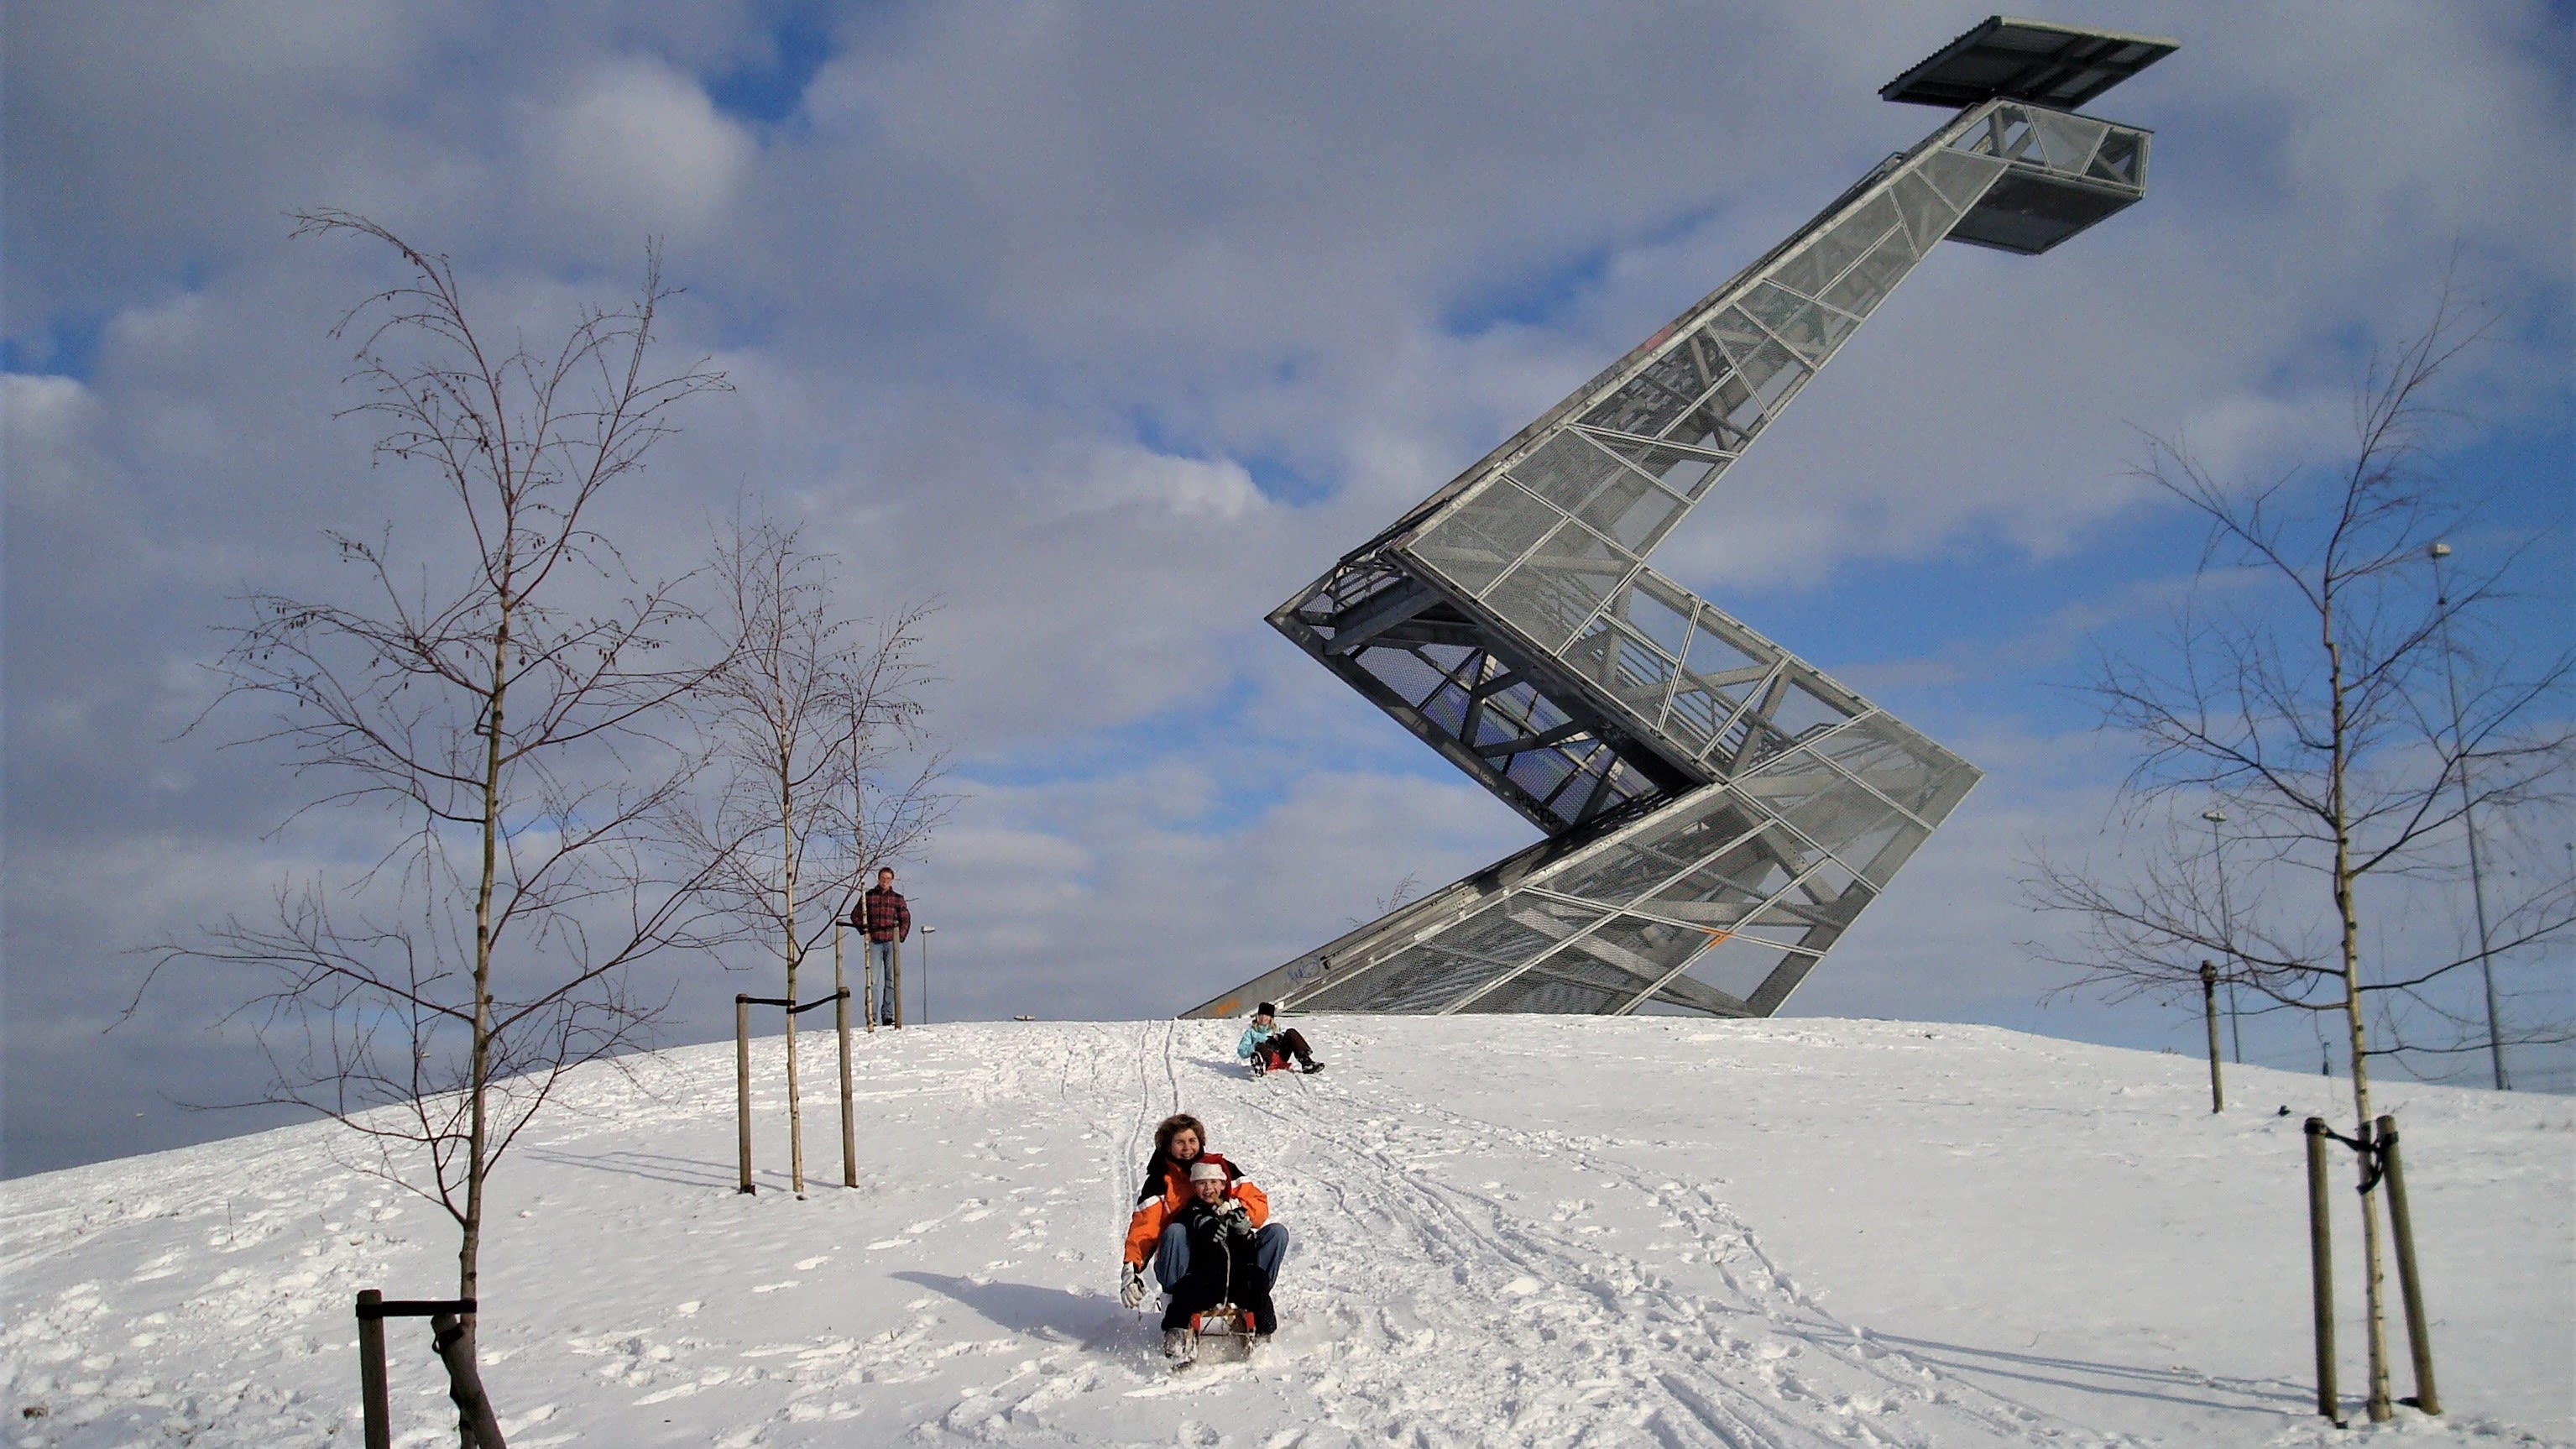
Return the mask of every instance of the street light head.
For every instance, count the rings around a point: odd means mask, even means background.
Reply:
[[[2224,812],[2214,809],[2201,812],[2201,817],[2204,821],[2214,824],[2224,824],[2228,818]]]
[[[2437,541],[2428,545],[2427,551],[2428,557],[2436,560],[2448,557],[2452,552],[2451,546],[2444,542]]]

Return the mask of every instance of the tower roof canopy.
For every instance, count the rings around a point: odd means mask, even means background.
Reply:
[[[2059,109],[2076,108],[2180,47],[2176,40],[1999,16],[1987,19],[1881,89],[1884,100],[1963,108],[1996,97],[2022,100]]]

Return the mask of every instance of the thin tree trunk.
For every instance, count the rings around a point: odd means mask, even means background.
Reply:
[[[2346,789],[2346,694],[2340,648],[2332,633],[2331,605],[2322,611],[2325,627],[2325,651],[2329,660],[2332,719],[2329,796],[2335,844],[2333,887],[2340,923],[2340,950],[2346,997],[2343,1003],[2349,1040],[2357,1141],[2371,1141],[2373,1119],[2369,1089],[2366,1022],[2360,990],[2357,905],[2351,868]],[[2362,1217],[2362,1254],[2365,1277],[2365,1338],[2367,1349],[2366,1413],[2374,1423],[2392,1418],[2379,1226],[2369,1154],[2356,1153],[2356,1169]]]
[[[483,785],[482,853],[476,907],[476,945],[474,969],[474,1013],[469,1072],[469,1132],[465,1212],[461,1228],[458,1298],[469,1301],[479,1300],[479,1252],[487,1161],[487,1092],[492,1024],[491,1010],[492,906],[497,875],[500,783],[505,702],[508,685],[507,661],[513,622],[511,583],[506,562],[498,591],[501,607],[494,638]],[[462,1373],[471,1378],[460,1404],[486,1399],[479,1379],[478,1312],[460,1316],[461,1340],[446,1362],[463,1365]],[[460,1419],[460,1443],[467,1449],[503,1449],[498,1440],[483,1446],[474,1417]]]
[[[793,1190],[800,1199],[805,1191],[801,1121],[801,1094],[795,1011],[798,971],[802,955],[796,929],[796,902],[797,880],[794,829],[788,803],[792,800],[782,772],[781,836],[784,859],[782,916],[787,969],[785,1052],[791,1143],[791,1177]]]

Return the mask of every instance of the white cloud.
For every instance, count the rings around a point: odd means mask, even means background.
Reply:
[[[742,124],[719,113],[696,81],[655,60],[627,58],[595,67],[532,127],[531,143],[537,162],[531,183],[549,206],[557,208],[586,235],[631,238],[646,234],[694,233],[716,219],[732,198],[739,176],[758,148]]]
[[[1201,516],[1232,524],[1264,503],[1247,470],[1233,461],[1181,458],[1132,447],[1094,446],[1059,470],[1059,476],[1081,480],[1065,491],[1060,505],[1067,512],[1139,506],[1188,518]]]

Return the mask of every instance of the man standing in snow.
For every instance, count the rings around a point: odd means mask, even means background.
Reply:
[[[1238,1057],[1248,1059],[1257,1075],[1284,1065],[1293,1057],[1305,1073],[1319,1072],[1325,1065],[1315,1059],[1305,1038],[1294,1028],[1282,1030],[1275,1024],[1276,1006],[1262,1001],[1238,1043]]]
[[[866,970],[876,974],[883,1026],[900,1026],[900,944],[908,937],[911,921],[906,898],[894,889],[895,870],[881,865],[876,886],[866,891],[848,923],[864,932]]]

